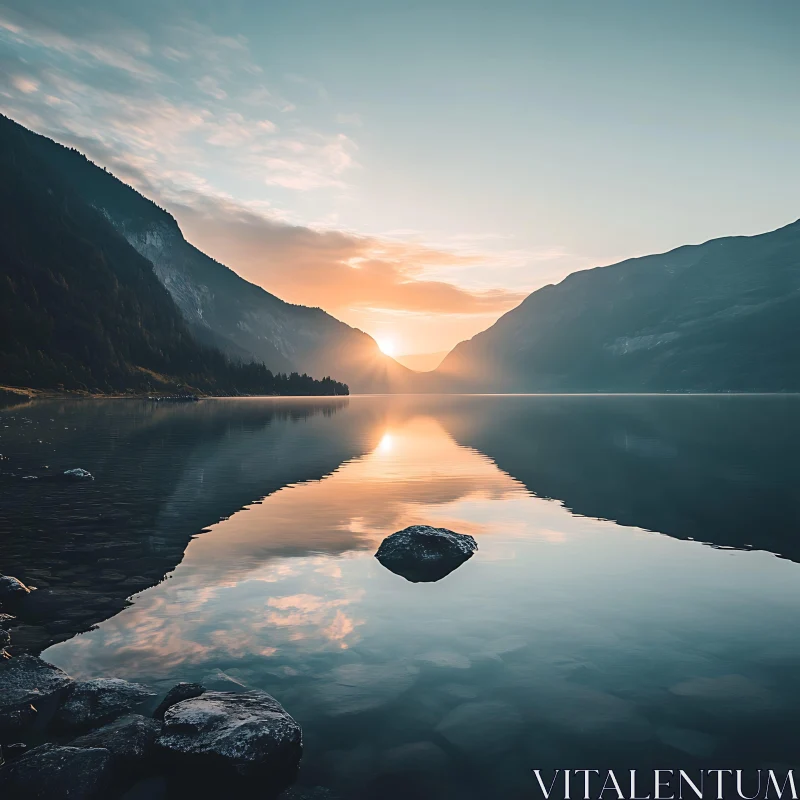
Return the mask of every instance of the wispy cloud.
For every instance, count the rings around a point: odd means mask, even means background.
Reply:
[[[397,239],[364,236],[341,230],[326,230],[288,224],[228,200],[196,196],[174,209],[188,237],[225,263],[235,264],[240,273],[292,302],[324,306],[333,311],[344,308],[365,308],[448,314],[483,314],[508,310],[523,299],[524,294],[501,289],[469,291],[448,282],[426,279],[425,272],[448,267],[469,268],[487,264],[487,255],[464,254]]]
[[[498,248],[497,243],[477,235],[432,244],[415,231],[397,231],[375,237],[337,229],[337,202],[351,190],[350,182],[360,169],[357,135],[364,122],[357,113],[336,113],[328,90],[318,81],[302,75],[266,75],[244,36],[224,36],[194,21],[167,19],[145,32],[108,15],[97,20],[55,11],[47,14],[48,25],[23,11],[0,10],[0,110],[30,127],[78,149],[177,214],[189,239],[249,279],[292,302],[321,306],[372,331],[398,315],[438,315],[463,320],[453,324],[453,340],[482,328],[523,299],[524,293],[491,286],[491,275],[525,262],[524,254]],[[318,227],[294,224],[297,220],[269,204],[268,197],[288,197],[287,193],[325,198],[314,206]],[[321,129],[304,115],[312,103],[323,104],[330,128]],[[428,320],[413,326],[421,331]]]
[[[298,191],[345,187],[347,172],[355,166],[356,142],[343,134],[316,130],[296,116],[286,119],[297,107],[266,80],[244,37],[221,36],[196,22],[161,25],[151,35],[106,18],[103,26],[73,27],[69,33],[23,14],[0,10],[0,43],[3,47],[0,103],[4,112],[62,140],[80,139],[90,153],[114,150],[118,161],[129,160],[148,175],[154,185],[165,172],[180,169],[206,173],[211,170],[231,181],[256,179],[260,184]],[[291,85],[304,91],[324,92],[323,87],[308,79],[292,76]],[[208,148],[228,148],[226,155]]]

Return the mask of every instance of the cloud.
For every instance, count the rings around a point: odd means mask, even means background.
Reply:
[[[325,229],[294,224],[267,202],[232,198],[261,198],[274,192],[328,193],[332,205],[350,189],[348,181],[359,168],[357,140],[339,130],[318,131],[300,116],[304,100],[328,101],[328,91],[318,82],[300,75],[284,76],[284,88],[299,94],[289,100],[255,61],[245,37],[223,36],[196,22],[164,20],[145,33],[109,15],[95,20],[54,9],[45,24],[21,11],[0,11],[0,109],[29,127],[77,148],[159,203],[175,211],[189,240],[255,283],[291,302],[323,307],[358,325],[380,314],[445,315],[472,319],[470,329],[455,321],[451,338],[470,335],[524,299],[524,293],[485,286],[487,267],[497,269],[502,256],[481,256],[477,240],[434,246],[418,241],[418,234],[368,236],[334,229],[336,213],[326,215]],[[335,123],[355,129],[362,123],[358,114],[337,114]]]
[[[39,49],[62,55],[85,65],[97,64],[129,72],[141,79],[153,80],[160,74],[146,59],[150,52],[147,37],[140,31],[121,28],[115,31],[113,37],[108,37],[107,32],[95,30],[94,35],[90,30],[81,36],[67,35],[60,30],[33,18],[13,13],[8,9],[0,10],[0,28],[12,42],[28,50]]]
[[[199,89],[214,98],[220,100],[227,98],[227,93],[220,86],[217,80],[213,76],[207,75],[196,82]]]
[[[24,94],[29,94],[38,90],[39,84],[36,80],[23,76],[13,76],[11,79],[11,83],[16,89]]]
[[[196,196],[189,203],[173,207],[187,237],[205,251],[227,264],[235,266],[237,272],[291,302],[323,306],[332,310],[357,307],[446,314],[477,314],[500,313],[518,304],[526,295],[502,289],[470,291],[448,282],[425,279],[425,272],[451,267],[470,268],[486,263],[487,256],[458,253],[394,239],[363,236],[340,230],[318,230],[304,226],[291,225],[224,199]]]
[[[357,148],[354,142],[348,137],[341,134],[331,137],[318,134],[307,134],[305,141],[294,139],[279,139],[272,142],[266,147],[254,152],[255,161],[265,167],[265,183],[291,189],[308,190],[326,187],[344,187],[343,173],[355,165],[354,153]]]
[[[290,114],[297,109],[275,86],[268,85],[243,36],[221,36],[198,22],[161,23],[149,33],[127,26],[111,16],[96,20],[48,12],[49,26],[21,12],[0,11],[0,105],[2,111],[47,135],[71,144],[79,138],[90,156],[113,151],[116,163],[130,161],[147,179],[147,186],[158,186],[163,200],[174,194],[170,181],[181,172],[196,174],[189,188],[196,187],[198,176],[216,172],[216,192],[251,183],[250,194],[269,185],[302,192],[346,187],[346,173],[356,167],[356,143],[342,133],[318,131],[294,116],[277,124],[272,116]],[[289,84],[305,92],[316,83],[293,76]]]

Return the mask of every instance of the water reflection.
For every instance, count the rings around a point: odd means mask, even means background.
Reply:
[[[461,531],[475,535],[492,531],[482,519],[466,517],[462,509],[484,507],[527,496],[524,488],[475,451],[459,447],[434,419],[414,416],[383,434],[372,453],[347,462],[322,480],[291,484],[221,522],[191,542],[182,561],[168,581],[137,596],[134,605],[93,632],[50,651],[76,672],[93,663],[96,669],[157,677],[164,664],[222,664],[249,654],[274,656],[284,647],[321,651],[346,649],[361,638],[359,629],[365,623],[357,611],[371,587],[383,577],[372,556],[385,536],[421,518],[443,528],[458,524]]]
[[[337,468],[345,460],[375,447],[369,415],[351,415],[335,426],[325,424],[348,407],[345,399],[310,398],[286,402],[279,398],[272,401],[211,401],[182,405],[113,400],[39,402],[0,414],[0,562],[7,573],[21,575],[40,589],[28,605],[15,641],[35,651],[89,627],[123,608],[128,596],[158,582],[179,563],[192,535],[289,482],[316,479]],[[23,476],[57,473],[80,465],[97,477],[89,483],[59,485],[43,480],[22,480]]]
[[[157,544],[209,527],[191,541],[164,581],[133,596],[133,604],[91,631],[49,649],[46,657],[78,675],[117,675],[163,686],[221,671],[248,686],[272,692],[303,725],[306,744],[301,781],[334,787],[348,798],[511,798],[534,796],[529,769],[600,765],[605,768],[793,765],[796,751],[795,715],[800,709],[795,677],[800,655],[794,624],[800,605],[798,565],[771,553],[797,558],[799,403],[796,398],[353,398],[332,416],[319,413],[301,421],[266,413],[272,401],[254,402],[242,419],[235,402],[208,427],[178,414],[136,452],[154,465],[160,436],[166,444],[160,483],[143,493]],[[475,558],[441,582],[412,584],[387,572],[372,556],[385,535],[420,522],[473,535],[481,548]],[[118,451],[88,470],[111,475],[130,462]],[[89,490],[111,498],[100,477]]]

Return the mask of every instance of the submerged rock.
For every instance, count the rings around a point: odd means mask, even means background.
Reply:
[[[138,715],[129,715],[116,720],[102,727],[76,739],[70,743],[70,747],[87,748],[103,748],[109,750],[116,765],[129,770],[135,769],[154,754],[156,738],[162,729],[160,723],[154,719]]]
[[[153,713],[155,719],[163,719],[166,711],[171,707],[179,702],[197,697],[205,693],[206,689],[203,685],[196,683],[180,682],[170,690],[162,701]]]
[[[91,727],[105,723],[131,711],[157,694],[143,685],[128,682],[120,679],[113,678],[75,682],[67,697],[56,713],[55,722],[62,730],[74,730]]]
[[[95,480],[92,474],[86,470],[81,468],[75,468],[64,471],[63,475],[66,480],[77,480],[82,481]]]
[[[36,657],[28,655],[21,655],[10,659],[0,660],[0,743],[23,732],[32,725],[41,706],[54,705],[73,683],[72,679],[60,669]]]
[[[332,717],[363,713],[384,707],[394,702],[413,685],[419,671],[415,666],[407,666],[399,662],[391,661],[384,664],[351,663],[341,665],[322,675],[315,685],[308,691],[321,712]]]
[[[491,758],[509,751],[517,740],[523,725],[523,720],[518,711],[510,705],[502,702],[487,701],[465,703],[452,710],[440,721],[434,730],[452,745],[472,757]]]
[[[29,594],[31,590],[16,578],[10,576],[0,575],[0,602],[18,599]]]
[[[44,744],[33,749],[17,760],[0,769],[0,797],[57,800],[93,800],[107,797],[106,792],[111,782],[112,773],[111,756],[107,749],[85,749]]]
[[[165,755],[176,765],[218,772],[220,767],[229,773],[244,777],[266,778],[278,782],[289,780],[296,772],[302,753],[302,733],[299,725],[273,697],[260,690],[243,693],[207,692],[198,697],[179,702],[165,712],[163,733],[156,742]]]
[[[455,533],[447,529],[416,525],[397,532],[385,538],[381,544],[375,556],[384,567],[412,582],[433,582],[443,578],[469,559],[478,548],[475,539],[468,535]]]
[[[211,690],[223,692],[241,692],[246,691],[247,687],[243,683],[224,672],[220,669],[216,669],[202,678],[202,685]]]

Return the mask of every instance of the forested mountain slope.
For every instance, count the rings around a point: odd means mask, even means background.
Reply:
[[[173,299],[158,280],[149,261],[137,252],[98,210],[89,205],[74,188],[68,175],[56,171],[35,145],[34,135],[7,119],[0,116],[0,383],[38,388],[59,388],[104,391],[144,390],[182,386],[220,393],[344,393],[347,387],[330,380],[320,382],[298,375],[291,378],[275,376],[261,364],[232,362],[216,349],[199,344],[191,335]]]
[[[315,375],[331,375],[350,384],[354,391],[386,391],[412,373],[384,354],[370,336],[339,321],[321,309],[290,304],[238,276],[235,272],[209,257],[185,240],[176,221],[169,213],[79,153],[6,120],[5,125],[15,125],[34,153],[65,179],[87,204],[98,210],[131,245],[154,266],[157,277],[173,297],[193,335],[201,342],[215,345],[233,357],[247,361],[255,359],[275,372],[299,371]]]

